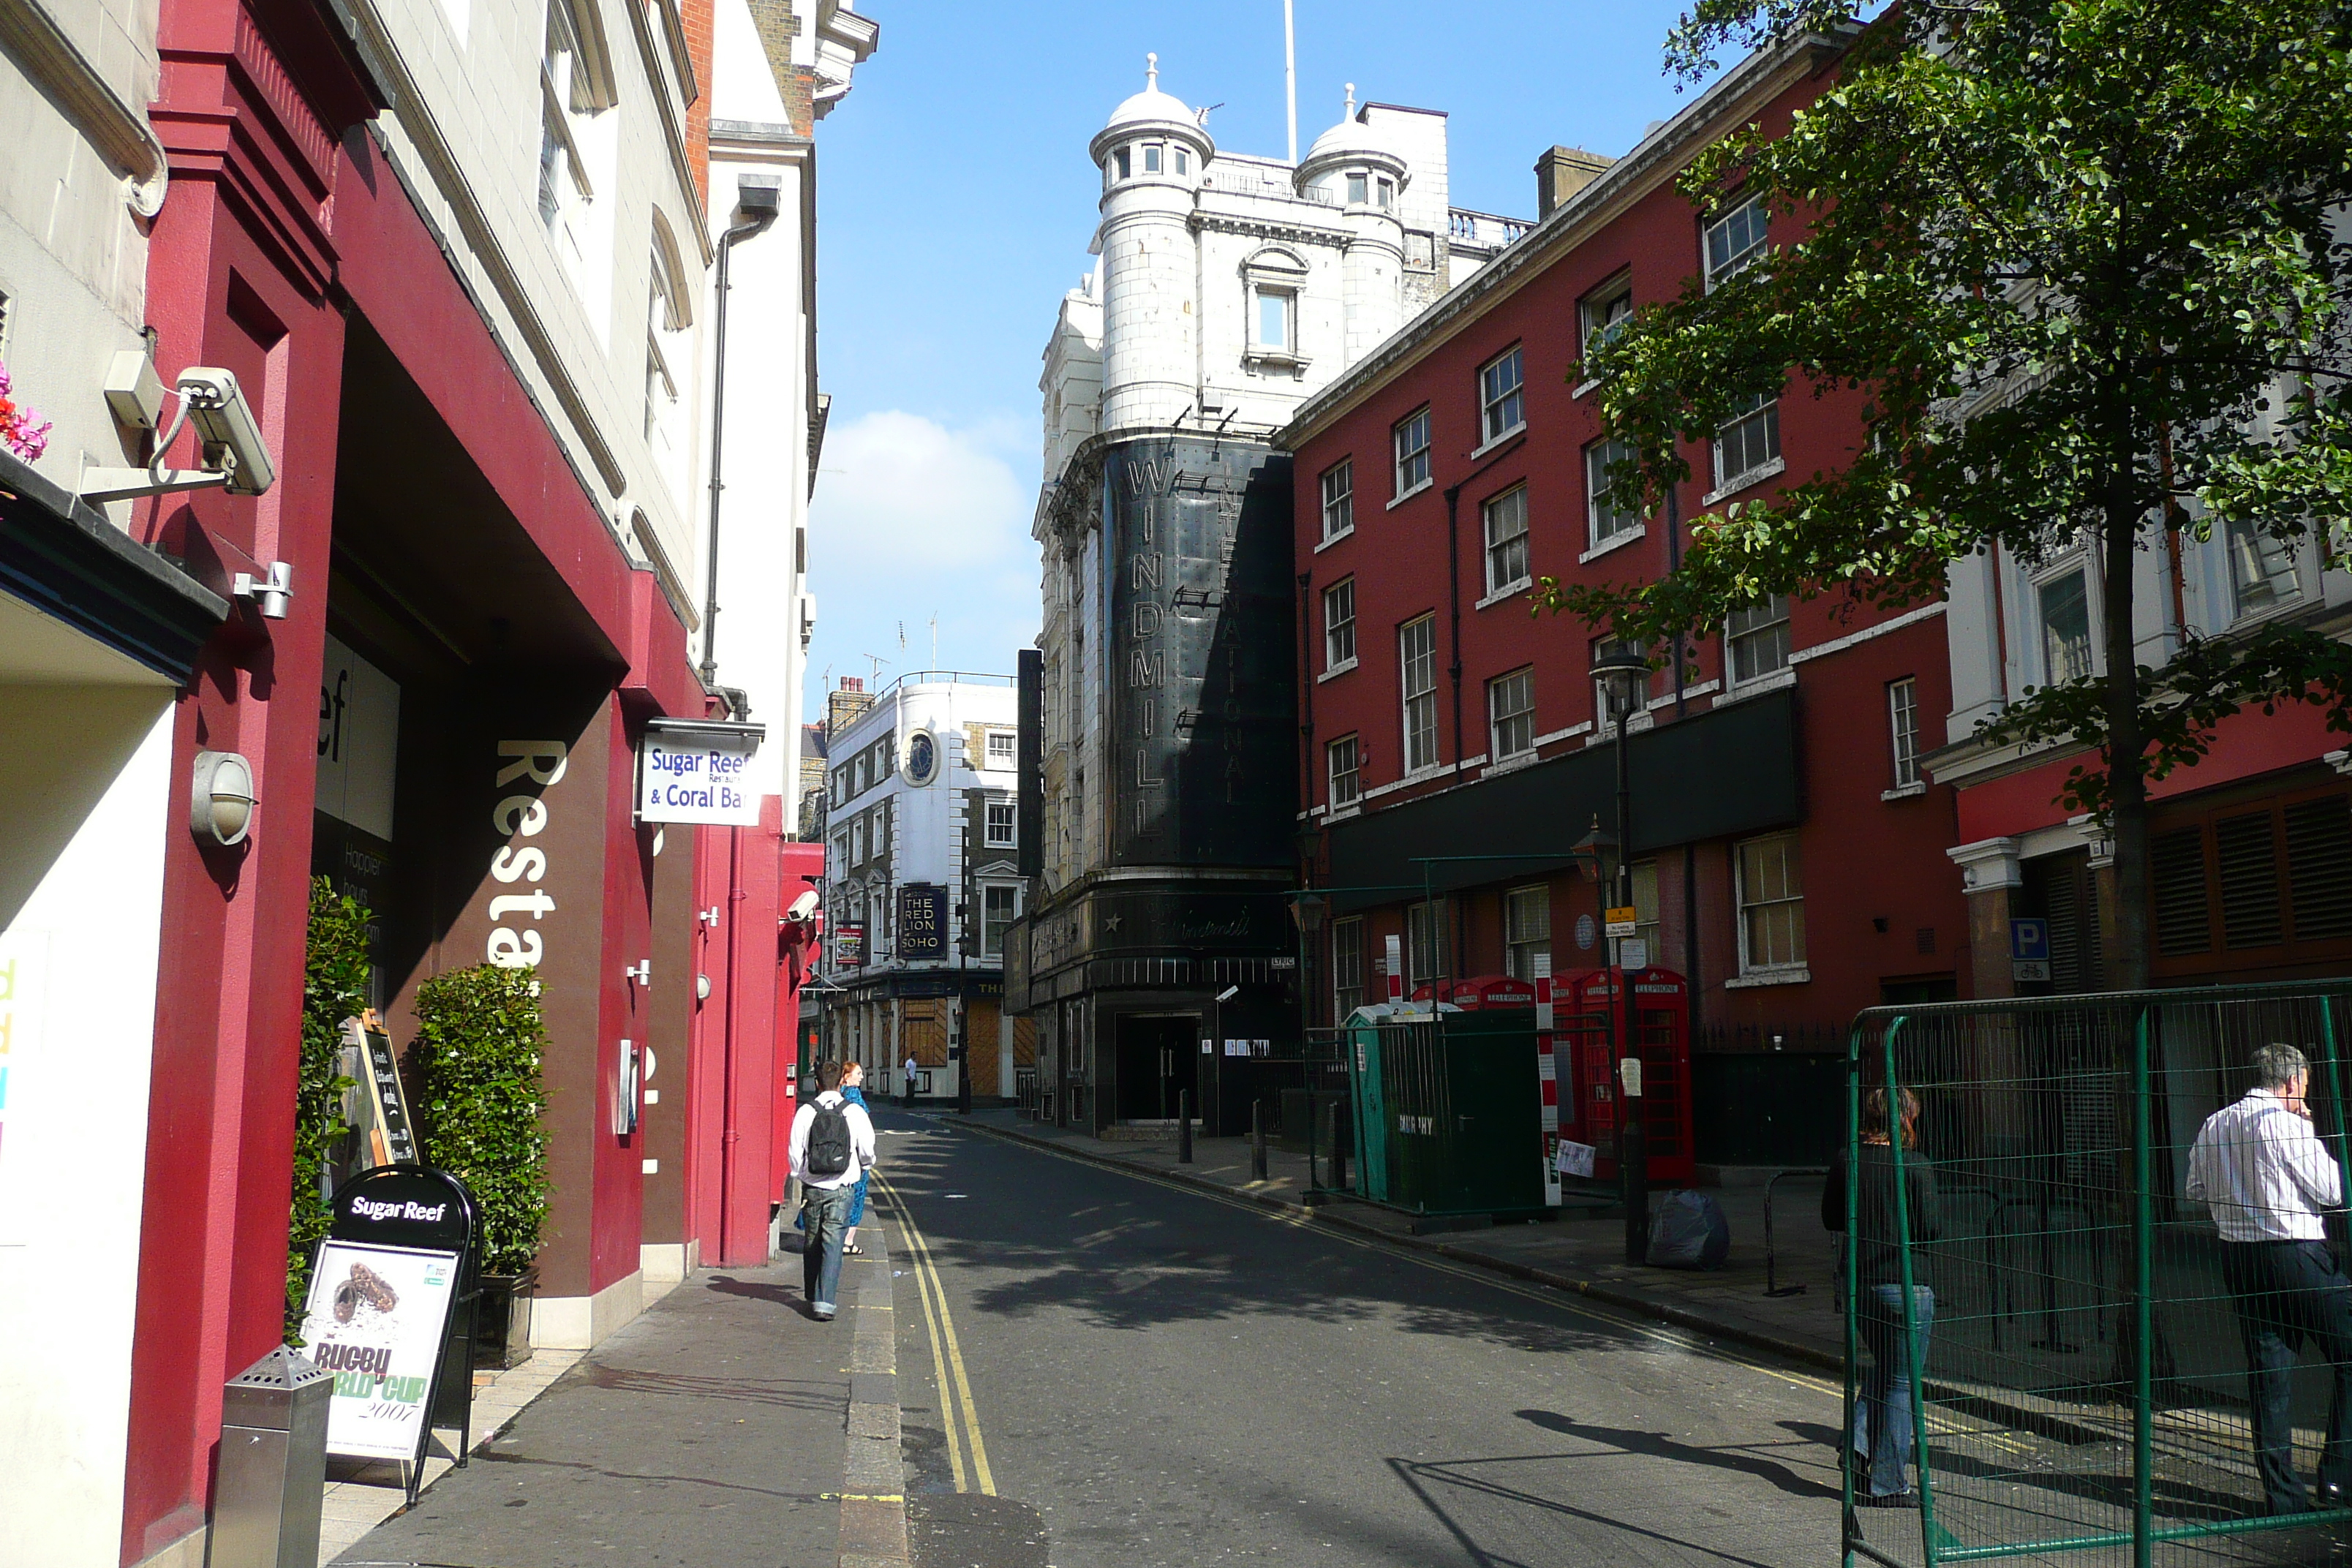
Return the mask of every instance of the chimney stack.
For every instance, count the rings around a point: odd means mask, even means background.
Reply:
[[[1612,164],[1615,160],[1575,148],[1555,145],[1538,157],[1534,165],[1538,186],[1537,212],[1539,222]]]

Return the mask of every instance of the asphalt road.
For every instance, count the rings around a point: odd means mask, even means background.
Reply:
[[[907,1439],[909,1523],[919,1568],[1084,1568],[1266,1562],[1297,1565],[1821,1564],[1836,1561],[1835,1385],[1566,1298],[1286,1220],[1264,1210],[936,1124],[885,1114],[882,1217],[911,1217],[914,1247],[894,1237],[900,1395]]]

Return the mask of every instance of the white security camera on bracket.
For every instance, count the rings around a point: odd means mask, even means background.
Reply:
[[[153,460],[144,468],[94,468],[84,474],[79,498],[95,503],[219,486],[231,494],[259,496],[275,481],[274,463],[233,371],[200,366],[183,370],[173,391],[181,405],[171,425],[155,441]],[[116,355],[103,387],[115,416],[128,427],[154,430],[165,393],[146,352],[130,349]],[[183,426],[194,420],[205,468],[173,471],[162,467]]]
[[[181,404],[170,426],[154,440],[152,459],[146,468],[91,468],[84,475],[79,498],[92,504],[216,487],[233,495],[259,496],[274,484],[275,468],[262,434],[234,373],[225,368],[195,366],[181,371],[173,392]],[[148,350],[118,352],[102,386],[115,417],[127,427],[154,431],[165,393]],[[265,574],[236,574],[232,591],[236,597],[255,601],[267,619],[285,619],[291,593],[289,563],[271,561]],[[169,469],[163,465],[183,427],[194,422],[205,467],[197,469]]]

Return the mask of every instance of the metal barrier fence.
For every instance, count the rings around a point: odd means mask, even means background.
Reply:
[[[1867,1179],[1845,1184],[1845,1434],[1866,1391],[1891,1415],[1880,1358],[1909,1375],[1917,1514],[1855,1510],[1868,1456],[1847,1459],[1843,1483],[1843,1562],[1946,1563],[2019,1557],[2128,1562],[2310,1562],[2314,1531],[2343,1531],[2352,1508],[2272,1518],[2255,1464],[2245,1348],[2213,1218],[2185,1194],[2191,1149],[2207,1118],[2252,1088],[2252,1053],[2271,1042],[2295,1046],[2310,1058],[2310,1110],[2340,1182],[2346,1174],[2343,1028],[2352,980],[1872,1009],[1855,1020],[1847,1056],[1845,1168],[1876,1161],[1910,1202],[1882,1201],[1879,1235],[1861,1213]],[[2318,1355],[2293,1373],[2289,1415],[2295,1471],[2308,1482],[2331,1419],[2330,1369]],[[1885,1087],[1916,1097],[1916,1131],[1865,1151],[1870,1091]]]

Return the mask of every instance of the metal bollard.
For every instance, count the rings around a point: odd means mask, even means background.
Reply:
[[[209,1563],[212,1568],[315,1568],[319,1556],[328,1415],[335,1377],[282,1344],[226,1384]]]
[[[1180,1163],[1192,1163],[1194,1158],[1191,1108],[1192,1090],[1181,1089],[1179,1098],[1179,1126],[1178,1160]]]
[[[1264,1100],[1255,1100],[1252,1105],[1252,1145],[1251,1164],[1253,1180],[1263,1182],[1267,1179],[1268,1168],[1264,1121]]]

